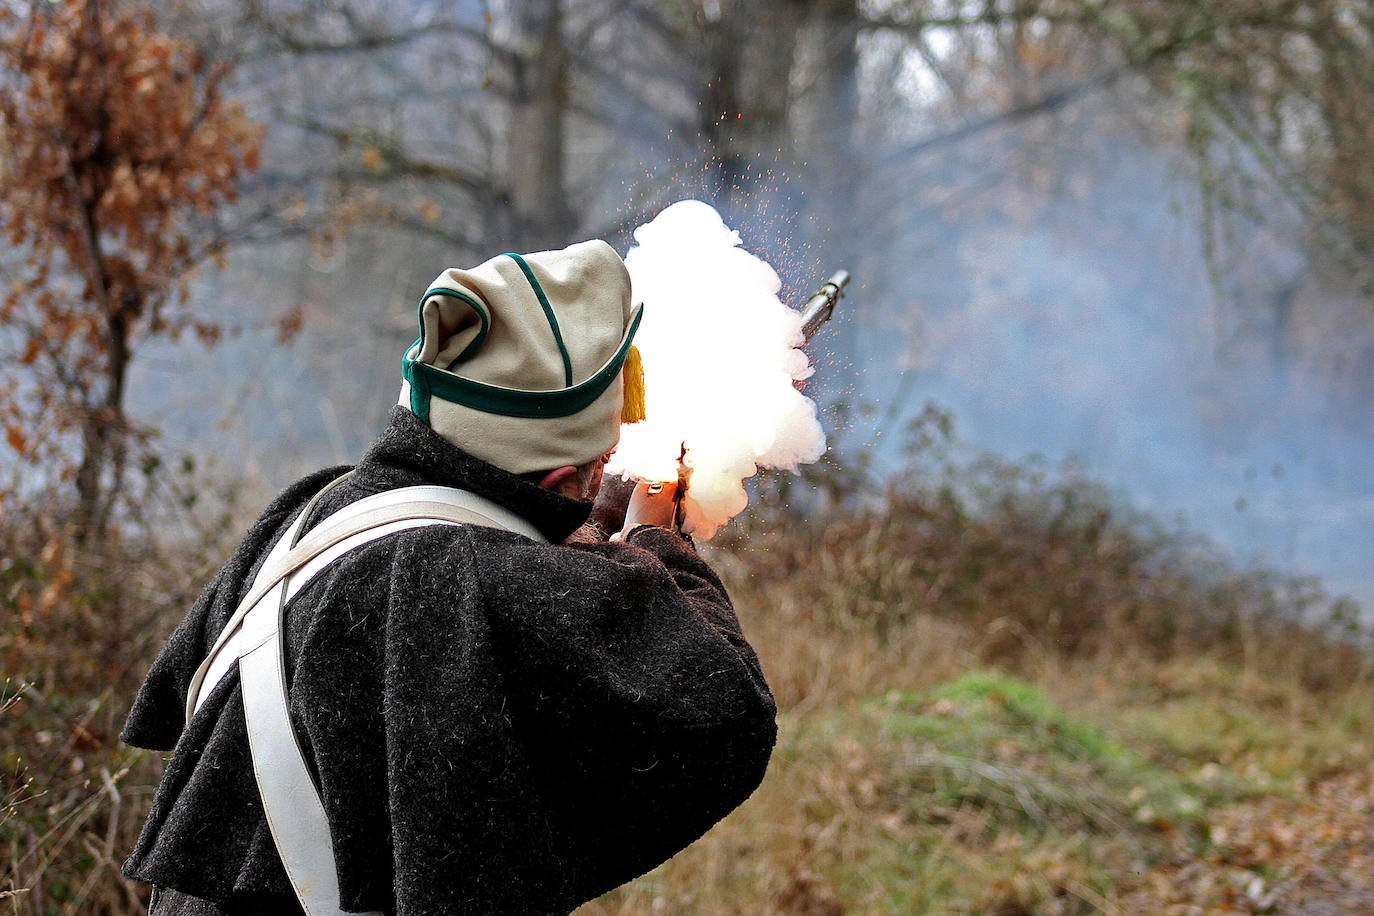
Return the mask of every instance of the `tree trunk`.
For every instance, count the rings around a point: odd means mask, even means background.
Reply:
[[[845,179],[849,172],[837,168],[842,160],[848,160],[852,151],[853,134],[858,115],[858,40],[860,32],[860,17],[857,0],[816,0],[798,39],[794,83],[799,88],[793,103],[791,121],[799,150],[807,160],[831,172],[826,177],[831,180]]]
[[[749,168],[751,160],[767,150],[789,154],[792,146],[788,125],[792,93],[791,80],[798,38],[810,0],[720,0],[720,16],[700,21],[703,41],[702,72],[714,77],[703,81],[699,126],[711,154],[712,192],[723,208],[747,198],[762,170]]]
[[[866,200],[870,181],[870,148],[859,134],[859,57],[860,13],[857,0],[814,0],[799,37],[792,81],[795,94],[789,118],[799,157],[806,163],[801,172],[808,192],[806,204],[814,218],[803,223],[796,235],[824,258],[814,275],[798,277],[802,294],[809,294],[832,271],[843,266],[863,278],[877,275],[875,245],[870,243],[872,214],[882,211],[881,201]],[[862,316],[846,315],[829,330],[813,352],[846,353],[853,359],[859,352]]]
[[[122,303],[107,314],[105,329],[106,361],[103,374],[103,397],[98,397],[88,404],[81,426],[82,454],[75,481],[78,497],[76,520],[78,541],[85,542],[102,539],[107,532],[111,513],[122,485],[128,449],[128,425],[124,407],[124,399],[128,367],[131,358],[129,318],[138,310]]]
[[[504,247],[521,251],[555,248],[569,243],[578,223],[568,203],[565,168],[565,114],[569,97],[569,55],[563,39],[561,0],[517,0],[511,6],[511,23],[514,31],[512,63],[512,97],[506,141],[509,187],[505,202],[510,211],[508,225],[498,228]]]

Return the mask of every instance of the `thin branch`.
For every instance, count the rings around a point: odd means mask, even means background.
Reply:
[[[388,213],[382,217],[386,224],[398,229],[410,232],[422,237],[441,241],[447,245],[471,252],[480,250],[482,241],[476,238],[446,228],[437,223],[431,224],[413,216]]]
[[[1122,65],[1081,82],[1050,93],[1034,101],[974,120],[954,129],[928,137],[902,147],[879,159],[879,166],[887,166],[941,148],[958,144],[995,128],[1017,123],[1062,108],[1088,94],[1105,89],[1133,71],[1133,67]]]
[[[581,58],[597,32],[606,25],[623,17],[635,0],[614,0],[598,15],[593,15],[583,27],[566,40],[565,47],[573,59]]]
[[[489,176],[466,169],[456,164],[433,161],[412,156],[397,143],[372,130],[366,129],[352,130],[302,116],[286,117],[287,122],[302,129],[328,137],[342,144],[362,144],[374,149],[384,164],[390,167],[390,172],[377,171],[372,173],[377,179],[420,178],[442,181],[475,193],[483,191],[489,183]]]
[[[860,17],[859,26],[862,31],[883,31],[918,35],[933,29],[946,29],[957,30],[985,26],[997,27],[1006,24],[1023,24],[1037,20],[1052,24],[1092,24],[1100,21],[1100,15],[1088,12],[1076,13],[1047,13],[1035,7],[1017,7],[1011,10],[988,9],[976,15],[927,16],[918,15],[907,17],[889,15]]]
[[[508,53],[491,45],[484,30],[451,20],[441,20],[396,31],[355,34],[350,38],[338,41],[325,40],[294,33],[286,27],[268,20],[259,14],[255,13],[248,18],[263,28],[264,33],[273,44],[272,51],[293,56],[328,56],[393,49],[415,40],[438,35],[455,35],[476,41],[498,53]],[[356,27],[355,19],[349,23]]]

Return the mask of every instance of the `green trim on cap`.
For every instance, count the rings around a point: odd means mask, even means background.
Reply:
[[[422,346],[423,337],[417,339],[403,358],[403,377],[409,386],[410,392],[410,405],[412,413],[426,425],[430,425],[430,404],[431,396],[427,376],[414,372],[414,367],[421,364],[409,356],[413,352],[418,356]]]
[[[425,332],[423,310],[429,299],[434,296],[444,296],[458,299],[468,305],[478,315],[481,325],[477,335],[462,352],[452,360],[446,368],[450,368],[474,354],[482,345],[490,329],[490,314],[486,306],[466,293],[447,287],[435,287],[427,291],[419,302],[418,315],[421,337],[419,343],[423,346]]]
[[[509,257],[515,261],[525,276],[536,295],[542,307],[552,331],[556,343],[560,352],[565,370],[565,385],[571,386],[573,376],[569,354],[565,346],[555,314],[547,297],[524,258],[516,253],[507,253],[502,256]]]
[[[432,296],[444,296],[458,299],[473,309],[480,321],[479,331],[472,341],[449,364],[449,368],[464,360],[476,352],[484,342],[490,328],[490,313],[485,305],[466,293],[447,287],[433,287],[422,296],[417,307],[417,317],[420,335],[403,358],[403,377],[410,386],[411,409],[418,419],[429,425],[431,392],[428,375],[414,372],[414,366],[419,364],[410,356],[412,352],[417,357],[423,349],[425,338],[424,307]]]
[[[432,396],[487,413],[520,418],[559,418],[573,415],[590,406],[607,390],[620,372],[642,318],[643,306],[637,306],[617,352],[588,379],[576,385],[548,391],[530,391],[501,387],[470,380],[411,358],[409,352],[419,353],[415,348],[408,352],[403,365],[403,374],[411,386],[412,412],[428,424],[429,400]]]

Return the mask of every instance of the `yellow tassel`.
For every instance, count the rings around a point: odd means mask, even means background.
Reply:
[[[621,418],[621,423],[634,423],[646,419],[644,374],[641,354],[633,344],[629,349],[623,366],[624,396]]]

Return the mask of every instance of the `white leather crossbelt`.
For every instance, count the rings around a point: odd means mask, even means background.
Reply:
[[[471,524],[501,528],[544,542],[542,534],[521,517],[469,491],[437,486],[414,486],[386,491],[352,503],[318,523],[297,543],[308,505],[270,551],[249,590],[195,674],[188,691],[186,717],[188,723],[214,687],[238,661],[249,744],[266,818],[290,882],[307,916],[342,916],[336,867],[326,814],[319,792],[311,777],[289,717],[282,624],[286,604],[301,588],[348,551],[392,533],[427,525]]]

